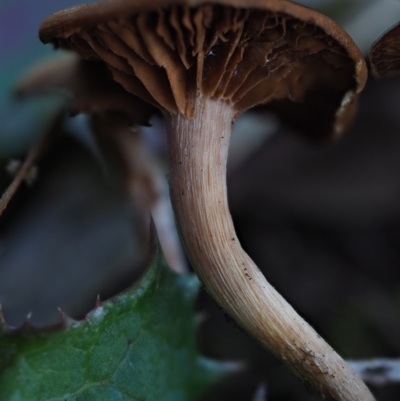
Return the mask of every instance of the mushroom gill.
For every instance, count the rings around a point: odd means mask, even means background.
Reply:
[[[373,73],[377,77],[381,77],[394,75],[398,75],[400,72],[400,24],[398,24],[381,37],[373,46],[370,52],[370,56],[369,57]]]
[[[206,4],[193,7],[183,4],[175,4],[168,7],[145,11],[134,10],[130,13],[106,18],[94,25],[90,16],[86,16],[86,23],[79,27],[67,26],[68,32],[58,38],[58,45],[75,51],[86,60],[103,60],[111,71],[115,80],[128,91],[166,112],[182,114],[191,119],[195,114],[194,96],[200,94],[216,100],[221,99],[230,104],[236,115],[256,105],[267,104],[272,109],[279,110],[281,102],[310,103],[315,107],[322,103],[324,108],[325,131],[321,135],[329,136],[335,123],[335,111],[339,109],[345,92],[355,93],[364,85],[365,77],[359,75],[359,65],[354,63],[357,55],[346,49],[311,18],[300,18],[279,10],[265,9],[236,8],[217,4]],[[55,40],[48,34],[50,29],[42,29],[41,36],[43,41]]]

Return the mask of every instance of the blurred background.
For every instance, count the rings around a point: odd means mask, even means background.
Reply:
[[[245,249],[271,282],[295,308],[345,359],[400,357],[400,77],[378,81],[371,78],[361,97],[358,117],[349,132],[336,145],[320,146],[303,141],[300,135],[271,115],[245,114],[237,122],[230,152],[228,182],[230,206],[239,237]],[[54,94],[16,100],[13,89],[18,78],[36,62],[52,53],[53,49],[40,43],[37,33],[41,21],[51,13],[80,2],[71,0],[0,0],[0,186],[4,192],[39,139],[44,146],[0,220],[0,300],[8,323],[18,326],[30,312],[35,325],[51,325],[59,320],[58,306],[77,319],[83,317],[93,306],[99,293],[103,300],[131,286],[148,263],[149,219],[140,202],[133,202],[105,164],[98,146],[92,135],[92,126],[87,116],[67,118],[65,98]],[[204,353],[213,358],[245,361],[247,369],[224,382],[203,400],[228,400],[249,401],[260,383],[266,384],[268,401],[309,401],[317,399],[274,358],[226,320],[222,312],[202,293],[197,307],[206,316],[199,333],[199,344]],[[372,43],[385,31],[400,20],[400,2],[396,0],[307,0],[299,2],[328,14],[348,31],[366,55]],[[152,119],[153,127],[142,130],[157,175],[157,189],[165,201],[157,211],[168,216],[162,227],[174,234],[167,197],[165,139],[161,121]],[[396,401],[400,399],[400,385],[373,389],[379,401]],[[165,246],[170,262],[179,270],[187,263],[174,242]]]

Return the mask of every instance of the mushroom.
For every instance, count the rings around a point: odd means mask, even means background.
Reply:
[[[285,0],[250,0],[245,2],[237,0],[154,0],[146,2],[119,0],[106,0],[101,2],[78,6],[52,15],[41,25],[40,38],[44,43],[53,42],[56,46],[75,51],[86,60],[102,60],[112,72],[114,79],[128,91],[162,111],[167,125],[171,168],[170,191],[179,229],[189,260],[208,292],[236,322],[282,359],[304,380],[308,382],[324,397],[336,400],[367,401],[374,399],[364,383],[335,352],[294,310],[266,280],[257,267],[240,246],[229,211],[226,189],[226,164],[232,124],[236,116],[253,106],[264,104],[294,114],[305,110],[317,100],[327,108],[324,136],[340,134],[354,111],[357,94],[364,87],[367,73],[362,55],[349,36],[331,20],[316,12]]]
[[[369,58],[373,73],[377,77],[392,76],[400,73],[400,24],[398,24],[381,37],[373,46],[371,49]]]
[[[109,111],[117,111],[123,113],[128,119],[130,124],[149,125],[148,121],[155,109],[127,91],[113,81],[107,68],[100,63],[93,63],[85,62],[74,53],[65,52],[60,57],[50,57],[29,68],[18,81],[15,88],[16,96],[22,96],[41,91],[59,89],[66,93],[69,100],[69,113],[73,116],[83,113],[92,114],[101,113]]]
[[[137,127],[131,128],[127,122],[127,115],[115,111],[99,113],[91,117],[92,128],[103,155],[117,177],[121,179],[122,185],[132,200],[142,206],[142,210],[150,211],[156,228],[159,241],[167,263],[170,268],[178,273],[187,273],[188,269],[186,260],[177,231],[168,192],[168,188],[163,169],[158,161],[143,139],[143,135]]]
[[[159,240],[167,262],[171,269],[179,273],[187,272],[187,265],[179,239],[168,194],[167,184],[163,175],[163,170],[143,139],[143,135],[137,128],[137,124],[147,125],[154,108],[127,92],[112,80],[111,73],[100,63],[95,63],[82,60],[75,53],[66,53],[61,57],[52,57],[42,60],[24,74],[16,84],[15,91],[18,96],[24,96],[48,90],[60,90],[66,93],[70,101],[69,111],[72,116],[83,113],[90,115],[91,127],[101,153],[112,173],[132,201],[135,210],[138,206],[142,212],[150,211],[156,227]]]

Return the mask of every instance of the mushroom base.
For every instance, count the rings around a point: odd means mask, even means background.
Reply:
[[[167,119],[170,157],[171,161],[170,187],[172,200],[181,237],[191,263],[210,296],[242,327],[289,365],[299,377],[308,382],[324,397],[335,400],[358,401],[371,401],[375,399],[360,378],[353,372],[347,364],[294,310],[267,281],[258,268],[241,247],[235,232],[228,206],[226,182],[226,164],[234,112],[231,107],[223,101],[200,97],[196,99],[196,116],[192,119],[187,119],[181,114],[170,115]]]

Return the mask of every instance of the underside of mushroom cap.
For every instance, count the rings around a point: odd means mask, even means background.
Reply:
[[[237,0],[199,1],[163,1],[108,0],[76,7],[53,15],[43,23],[39,34],[43,42],[53,42],[58,46],[75,51],[86,60],[103,60],[111,71],[115,80],[127,90],[166,113],[181,113],[191,119],[195,114],[194,99],[196,95],[225,100],[237,114],[257,105],[262,105],[300,124],[310,136],[327,137],[342,131],[354,110],[357,94],[365,86],[366,68],[362,55],[349,36],[335,23],[321,14],[285,0],[252,0],[241,3]]]
[[[381,37],[372,47],[369,57],[373,73],[377,77],[391,76],[400,74],[400,24],[398,24]]]

